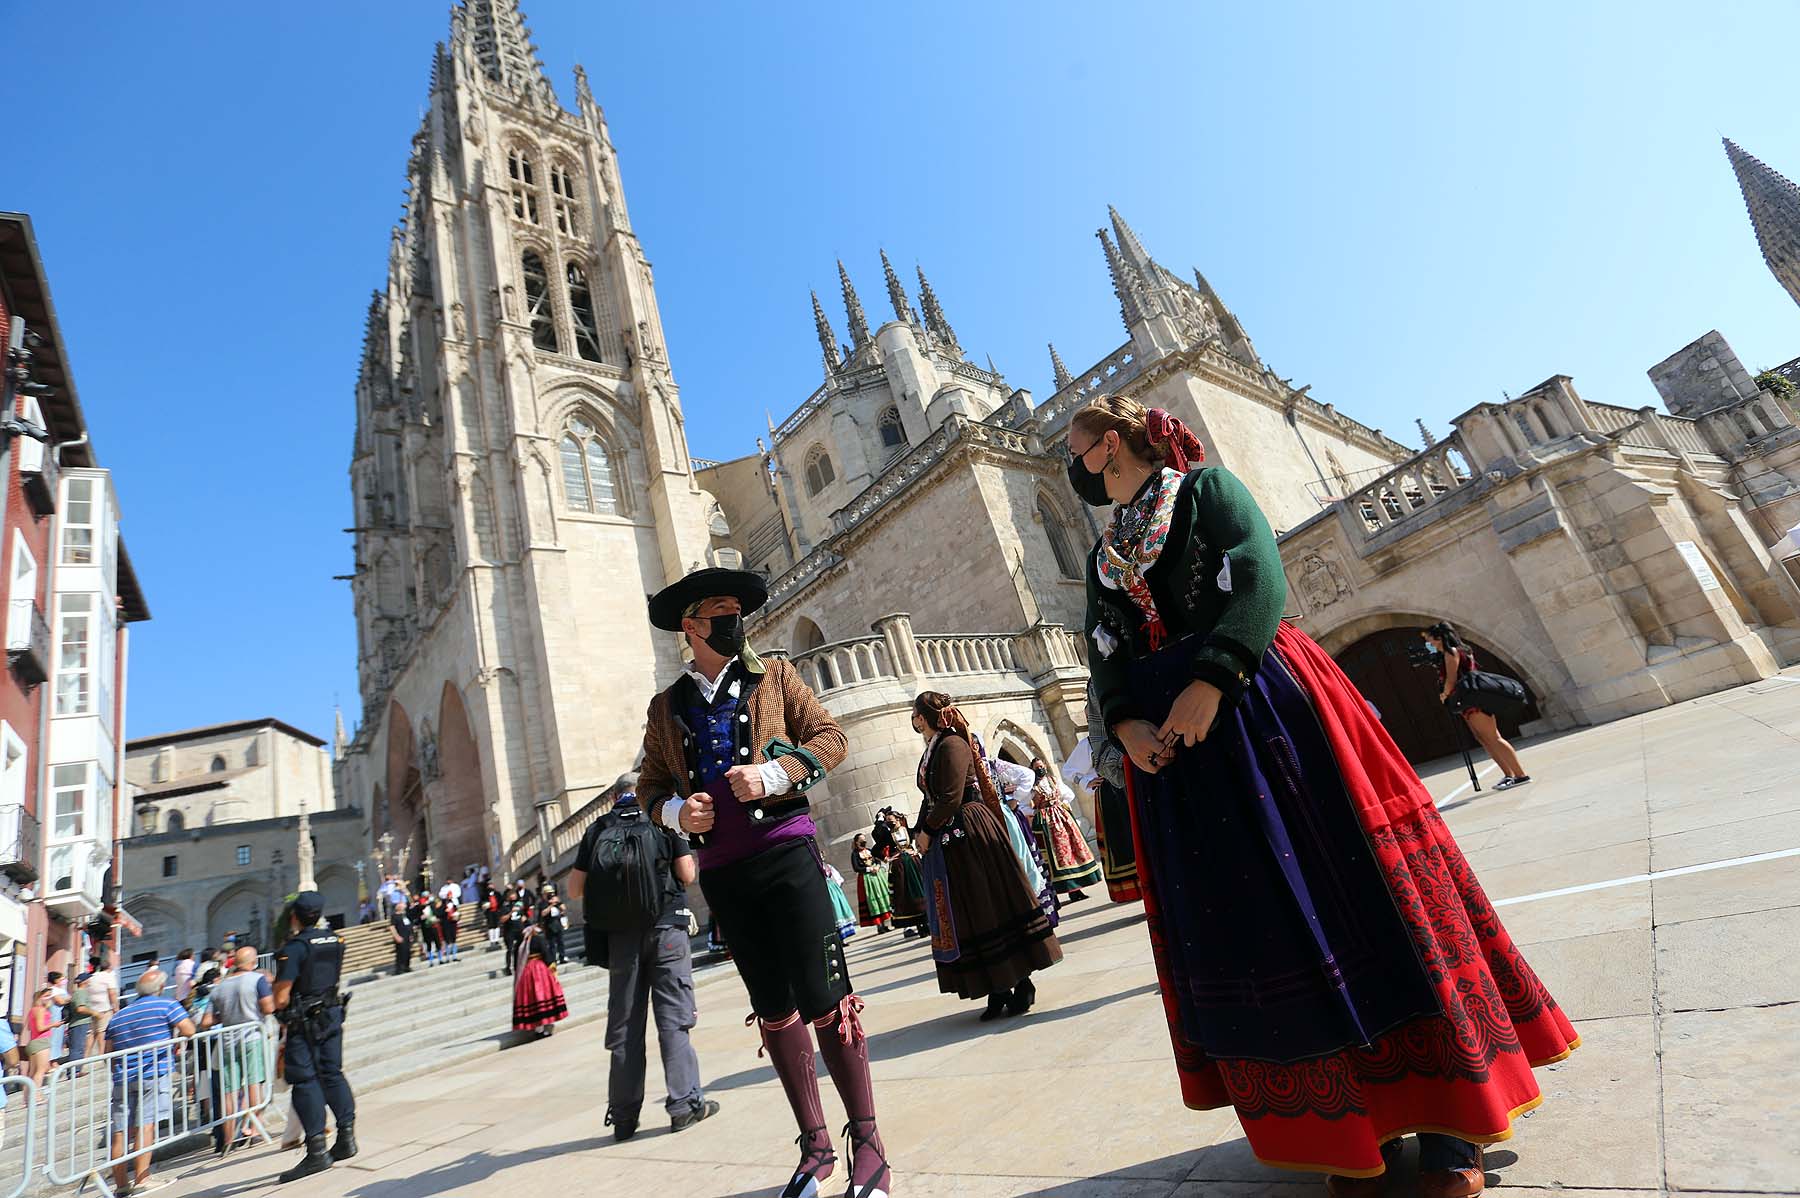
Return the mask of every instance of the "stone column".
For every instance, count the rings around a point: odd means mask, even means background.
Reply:
[[[901,679],[916,678],[923,673],[909,613],[900,612],[886,615],[876,620],[871,628],[883,637],[895,675]]]

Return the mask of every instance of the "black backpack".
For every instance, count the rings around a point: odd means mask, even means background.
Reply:
[[[583,900],[584,919],[589,927],[610,931],[638,931],[653,927],[662,912],[664,863],[659,831],[639,808],[612,813],[602,819],[589,856]]]

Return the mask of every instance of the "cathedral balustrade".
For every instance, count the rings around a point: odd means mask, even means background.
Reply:
[[[977,673],[1015,672],[1020,668],[1011,635],[978,635],[928,634],[915,637],[921,664],[927,676],[947,676]]]
[[[822,385],[808,397],[805,402],[778,427],[774,429],[771,435],[771,444],[778,445],[797,430],[823,403],[829,391],[829,385]]]
[[[1140,369],[1132,343],[1128,342],[1087,370],[1077,375],[1073,381],[1049,398],[1037,413],[1038,423],[1045,429],[1058,429],[1079,406],[1098,396],[1113,392],[1136,376]]]
[[[1350,512],[1360,519],[1366,535],[1370,537],[1437,504],[1448,494],[1471,485],[1475,481],[1470,457],[1459,434],[1453,434],[1429,447],[1350,495],[1344,502]]]
[[[886,639],[880,634],[826,644],[791,656],[790,660],[812,691],[821,695],[862,683],[897,678]]]

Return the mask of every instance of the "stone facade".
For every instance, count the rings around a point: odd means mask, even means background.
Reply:
[[[356,397],[357,425],[351,473],[356,513],[356,606],[363,715],[336,774],[339,794],[368,813],[370,839],[387,847],[388,864],[415,877],[425,867],[458,874],[467,862],[497,860],[520,836],[567,814],[633,764],[646,698],[679,667],[674,641],[651,636],[643,596],[711,558],[713,503],[694,479],[648,262],[627,214],[619,163],[603,116],[578,68],[573,112],[557,101],[513,0],[467,0],[452,11],[450,40],[435,54],[426,115],[411,147],[405,220],[394,232],[385,287],[373,297]]]
[[[299,855],[300,817],[289,816],[134,835],[122,844],[127,875],[136,880],[125,908],[142,927],[142,935],[125,941],[126,960],[145,960],[221,944],[227,933],[235,933],[267,951],[272,947],[272,925],[290,896],[301,888]],[[316,886],[325,900],[325,917],[334,927],[356,924],[359,904],[357,863],[365,861],[364,813],[350,807],[307,816],[317,861]]]
[[[1050,349],[1055,391],[1041,403],[971,356],[922,270],[910,286],[880,253],[888,318],[872,321],[845,263],[835,266],[845,338],[815,294],[810,308],[823,377],[748,455],[724,462],[690,460],[645,258],[631,233],[606,125],[579,75],[576,112],[564,112],[543,77],[512,0],[464,0],[434,70],[430,111],[413,148],[407,221],[395,237],[388,289],[375,298],[359,391],[355,482],[363,720],[338,769],[339,791],[371,812],[370,832],[404,871],[490,859],[505,873],[558,872],[636,757],[644,703],[680,666],[680,644],[648,630],[642,597],[694,565],[743,565],[769,578],[771,601],[750,625],[756,645],[794,660],[849,733],[851,754],[813,801],[835,855],[884,803],[912,806],[915,747],[905,710],[919,689],[945,689],[964,702],[992,746],[1060,759],[1084,732],[1083,562],[1105,516],[1074,501],[1063,478],[1069,417],[1091,398],[1112,392],[1168,409],[1197,431],[1211,460],[1241,475],[1277,527],[1300,621],[1352,666],[1373,636],[1402,657],[1418,626],[1445,617],[1468,628],[1496,665],[1528,679],[1542,727],[1595,721],[1765,674],[1796,656],[1796,591],[1776,560],[1799,507],[1800,447],[1786,400],[1747,375],[1715,334],[1652,371],[1672,414],[1587,402],[1560,376],[1514,400],[1464,412],[1449,439],[1416,450],[1345,415],[1273,370],[1206,278],[1165,268],[1115,211],[1097,235],[1126,338],[1080,373]],[[1792,233],[1763,227],[1788,210],[1761,184],[1752,212],[1766,248]]]
[[[275,719],[262,719],[141,738],[126,745],[125,776],[132,792],[133,834],[145,834],[327,811],[336,805],[324,741]]]

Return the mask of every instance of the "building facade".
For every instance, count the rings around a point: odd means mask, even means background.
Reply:
[[[810,310],[823,376],[748,454],[725,462],[689,460],[645,259],[630,231],[606,126],[579,72],[576,111],[563,111],[540,72],[513,0],[464,0],[434,71],[430,111],[414,144],[407,224],[395,234],[387,290],[375,299],[358,396],[356,601],[361,639],[364,716],[337,780],[415,873],[426,855],[442,873],[485,858],[507,873],[560,869],[636,754],[645,701],[679,666],[677,643],[648,632],[641,597],[697,564],[745,565],[770,579],[770,602],[750,625],[758,649],[790,656],[849,732],[851,758],[809,797],[834,858],[882,805],[916,803],[908,704],[925,687],[955,694],[994,753],[1060,759],[1085,730],[1084,562],[1105,514],[1078,505],[1064,481],[1068,421],[1084,402],[1110,391],[1170,410],[1197,432],[1211,461],[1240,474],[1277,527],[1297,618],[1374,697],[1415,759],[1454,751],[1456,731],[1413,662],[1418,627],[1446,618],[1466,629],[1491,667],[1523,677],[1534,693],[1533,730],[1602,720],[1762,676],[1800,657],[1800,593],[1782,566],[1798,481],[1788,367],[1751,378],[1714,334],[1651,371],[1667,410],[1596,403],[1559,375],[1504,404],[1475,406],[1417,448],[1357,421],[1272,368],[1206,277],[1169,270],[1115,211],[1096,237],[1124,330],[1118,348],[1076,373],[1051,349],[1052,394],[1042,402],[972,356],[922,269],[910,286],[880,252],[885,306],[874,321],[845,263],[836,264],[844,337],[815,292]],[[1800,222],[1791,185],[1731,148],[1760,240],[1785,285]]]
[[[6,617],[8,668],[0,684],[0,960],[9,1014],[16,1015],[48,969],[61,970],[116,933],[128,625],[150,616],[120,535],[120,510],[111,475],[97,460],[78,398],[31,221],[22,214],[0,213],[0,330],[4,330],[6,432],[0,550],[6,565],[0,593]]]
[[[142,929],[130,955],[144,960],[219,943],[231,932],[263,946],[288,895],[314,887],[325,897],[325,917],[336,926],[355,923],[369,869],[363,811],[336,807],[326,742],[279,720],[267,717],[136,739],[127,745],[125,775],[131,791],[132,826],[122,846],[128,892],[125,908]]]
[[[513,0],[466,0],[452,11],[450,39],[435,53],[426,115],[411,147],[405,220],[392,237],[385,288],[374,295],[356,394],[356,433],[350,472],[356,511],[354,580],[363,714],[339,769],[339,792],[369,812],[369,834],[400,872],[460,875],[466,863],[495,861],[523,834],[559,820],[633,764],[647,696],[679,668],[676,645],[651,633],[643,596],[713,557],[712,502],[694,478],[648,259],[629,222],[619,161],[584,73],[577,71],[573,111],[556,99]]]

